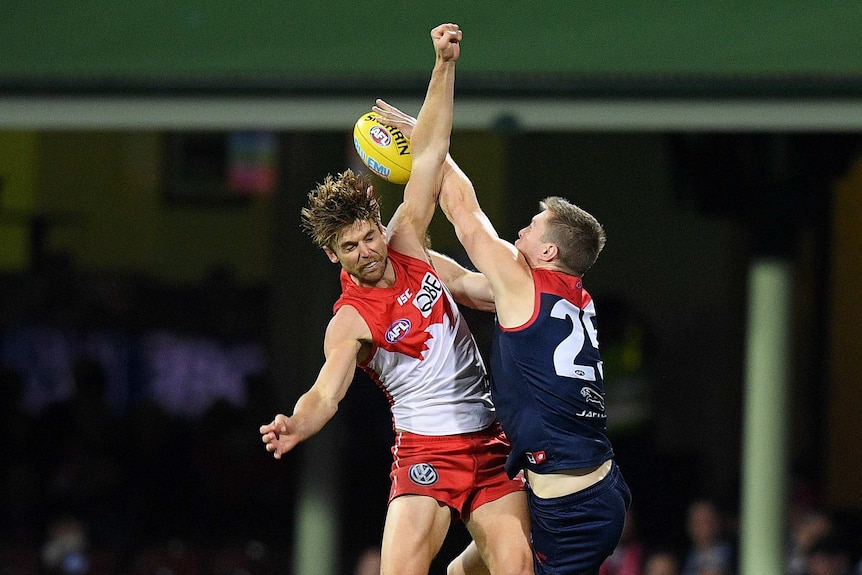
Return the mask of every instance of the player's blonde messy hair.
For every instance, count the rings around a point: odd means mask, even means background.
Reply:
[[[560,263],[568,273],[581,277],[596,261],[606,242],[606,234],[601,224],[588,212],[560,197],[552,196],[540,201],[540,208],[551,213],[543,240],[555,244],[559,251]]]
[[[325,247],[334,250],[338,235],[344,228],[360,221],[368,221],[381,226],[380,205],[379,200],[372,191],[368,177],[362,173],[356,174],[349,169],[334,176],[329,175],[308,194],[307,204],[301,211],[302,228],[312,239],[318,247]]]

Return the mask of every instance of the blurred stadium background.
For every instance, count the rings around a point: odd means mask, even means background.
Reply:
[[[434,55],[426,33],[441,21],[459,22],[466,36],[458,73],[452,153],[476,184],[482,202],[503,236],[513,237],[547,195],[563,195],[594,213],[607,229],[610,243],[586,280],[599,310],[612,438],[633,489],[642,537],[651,544],[684,550],[686,505],[701,496],[716,500],[738,528],[741,574],[779,573],[789,514],[799,505],[826,508],[851,535],[854,556],[862,550],[862,445],[857,418],[862,396],[862,315],[856,299],[862,291],[862,2],[529,2],[267,2],[57,2],[11,0],[0,6],[0,455],[0,573],[350,573],[358,556],[380,539],[388,483],[390,422],[382,395],[359,376],[335,422],[281,463],[267,457],[256,429],[278,411],[288,411],[319,369],[323,331],[337,293],[337,272],[300,231],[298,214],[307,190],[327,174],[357,163],[349,138],[352,124],[379,97],[416,114]],[[437,215],[431,233],[435,248],[463,258],[445,219]],[[434,567],[439,573],[469,539],[457,525]],[[491,318],[467,314],[481,346],[488,340]],[[388,217],[402,189],[379,181]]]

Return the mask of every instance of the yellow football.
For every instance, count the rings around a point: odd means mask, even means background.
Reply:
[[[381,124],[376,119],[380,116],[374,112],[369,112],[360,117],[355,124],[353,134],[355,148],[360,158],[367,167],[375,173],[386,180],[396,184],[406,184],[409,178],[412,166],[412,159],[409,139],[398,129]]]

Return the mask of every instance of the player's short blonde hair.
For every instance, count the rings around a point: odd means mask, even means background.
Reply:
[[[552,196],[540,201],[540,208],[551,213],[543,240],[555,244],[559,251],[559,264],[568,272],[580,277],[595,263],[606,242],[606,233],[596,218],[581,208],[560,197]]]

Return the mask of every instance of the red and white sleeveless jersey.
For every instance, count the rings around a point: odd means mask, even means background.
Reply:
[[[368,359],[359,366],[381,387],[388,397],[395,429],[418,434],[436,436],[475,432],[488,427],[496,418],[490,395],[487,373],[474,339],[450,294],[428,262],[401,254],[389,249],[389,260],[396,274],[396,283],[390,288],[369,288],[357,286],[345,271],[341,271],[342,295],[334,306],[335,313],[344,305],[355,307],[372,332],[373,348]]]

